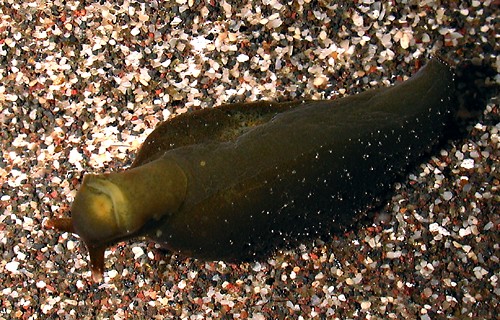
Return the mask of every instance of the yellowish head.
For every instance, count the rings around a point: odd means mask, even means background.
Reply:
[[[90,255],[92,275],[96,281],[101,278],[104,268],[104,252],[106,248],[120,241],[134,237],[143,235],[142,230],[147,223],[152,223],[177,211],[183,202],[186,194],[187,184],[187,179],[182,169],[174,162],[163,159],[159,159],[143,166],[120,172],[97,175],[86,175],[80,188],[77,193],[71,208],[71,218],[53,218],[46,221],[45,226],[49,228],[77,234],[85,243]]]
[[[103,245],[111,242],[116,239],[127,235],[128,229],[124,218],[127,214],[128,208],[127,201],[119,187],[105,177],[107,175],[85,175],[82,186],[76,196],[71,209],[74,230],[85,242],[88,246]]]

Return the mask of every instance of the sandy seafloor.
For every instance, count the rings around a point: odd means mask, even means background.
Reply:
[[[491,98],[480,119],[468,126],[465,138],[452,141],[415,169],[395,189],[391,202],[380,211],[393,217],[389,223],[368,225],[343,235],[332,235],[328,242],[311,241],[288,251],[281,251],[259,262],[234,264],[187,259],[158,250],[152,242],[132,241],[108,248],[103,282],[91,282],[86,249],[74,235],[46,230],[41,225],[48,217],[69,215],[69,208],[84,174],[119,170],[130,165],[137,148],[159,122],[192,109],[217,106],[224,102],[269,99],[328,98],[352,94],[373,87],[386,86],[411,75],[434,53],[453,65],[465,59],[490,63],[498,72],[500,68],[499,47],[499,1],[383,1],[365,0],[353,1],[273,0],[251,1],[32,1],[0,0],[0,124],[1,128],[0,197],[0,319],[322,319],[493,319],[498,315],[499,239],[499,101]]]

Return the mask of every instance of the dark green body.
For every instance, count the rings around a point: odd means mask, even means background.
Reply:
[[[178,212],[165,212],[163,219],[148,224],[141,232],[156,241],[164,243],[170,249],[184,255],[206,259],[246,260],[295,239],[327,232],[342,230],[351,225],[366,209],[386,196],[394,184],[422,155],[443,138],[455,112],[453,75],[447,66],[436,60],[432,60],[410,80],[392,87],[369,91],[350,97],[329,101],[314,101],[282,104],[266,103],[231,105],[202,111],[198,114],[181,116],[157,128],[148,139],[137,156],[134,167],[152,161],[173,160],[181,167],[187,177],[187,194]]]

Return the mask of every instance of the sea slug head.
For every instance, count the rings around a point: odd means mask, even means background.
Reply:
[[[44,224],[46,228],[77,234],[84,241],[90,256],[90,266],[94,280],[99,281],[102,276],[104,268],[104,253],[106,248],[120,241],[137,237],[148,235],[148,228],[152,225],[156,226],[160,220],[168,217],[179,209],[185,198],[187,186],[187,179],[182,168],[174,161],[159,159],[138,167],[118,172],[95,175],[90,174],[85,176],[72,205],[70,218],[54,218],[47,220]]]
[[[127,211],[128,206],[126,198],[119,187],[109,180],[106,179],[107,175],[85,175],[82,185],[76,196],[71,209],[74,229],[77,234],[84,240],[86,244],[99,245],[105,245],[118,238],[128,233],[128,226],[124,218],[128,216]]]
[[[102,276],[104,268],[104,252],[107,246],[130,233],[128,224],[124,218],[128,216],[127,211],[128,206],[127,201],[119,187],[107,179],[107,175],[86,175],[71,208],[72,218],[57,218],[51,219],[46,222],[45,226],[49,228],[77,234],[84,242],[89,252],[91,263],[92,275],[95,281],[99,281]]]

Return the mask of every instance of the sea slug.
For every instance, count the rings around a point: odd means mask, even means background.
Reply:
[[[104,249],[126,239],[145,237],[162,244],[171,251],[195,258],[233,261],[248,260],[296,239],[345,229],[373,204],[386,197],[395,182],[432,147],[442,140],[457,111],[453,73],[447,65],[437,59],[432,59],[409,80],[390,87],[369,90],[360,94],[334,100],[300,101],[283,103],[263,102],[232,104],[192,112],[178,116],[158,126],[141,147],[131,168],[119,172],[85,176],[71,208],[71,218],[52,218],[45,223],[47,227],[78,234],[89,249],[93,277],[98,281],[104,270]]]

